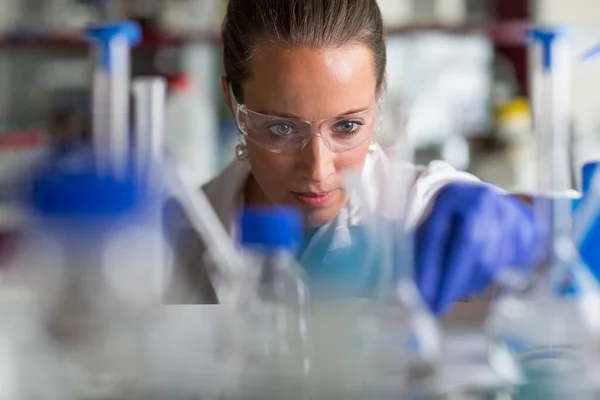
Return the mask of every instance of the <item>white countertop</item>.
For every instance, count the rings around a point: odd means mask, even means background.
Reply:
[[[213,351],[219,336],[214,329],[223,316],[223,306],[215,305],[204,306],[196,305],[188,306],[166,306],[161,325],[150,335],[149,341],[152,352],[153,365],[157,365],[157,375],[164,379],[176,378],[178,387],[185,386],[191,390],[202,381],[205,386],[208,377],[216,390],[221,382],[216,373],[210,377],[205,376],[201,379],[191,377],[200,370],[216,371],[220,362]],[[487,364],[487,343],[481,330],[468,325],[464,330],[454,326],[445,330],[443,364],[441,371],[441,385],[444,392],[463,391],[483,391],[487,389],[503,387],[504,383]],[[340,342],[340,338],[330,337],[324,341],[329,344],[333,341]],[[330,320],[327,325],[341,325]],[[331,348],[326,358],[333,357]],[[323,322],[327,321],[322,316],[318,319]],[[330,331],[328,327],[321,331]],[[207,357],[211,353],[215,358]],[[203,354],[202,358],[197,356]]]

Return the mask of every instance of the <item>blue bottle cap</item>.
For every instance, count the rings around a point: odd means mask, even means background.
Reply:
[[[133,21],[119,21],[117,22],[112,22],[95,27],[89,28],[86,33],[87,34],[87,38],[100,48],[102,59],[101,58],[102,67],[110,71],[112,68],[112,57],[109,45],[114,38],[121,36],[125,37],[129,46],[132,47],[136,46],[142,40],[142,33],[140,25]]]
[[[39,215],[47,217],[57,217],[68,220],[78,220],[88,218],[99,218],[114,217],[127,214],[141,209],[147,204],[148,196],[132,174],[123,178],[102,175],[98,173],[91,159],[85,159],[85,162],[74,165],[63,160],[54,162],[43,166],[43,170],[34,177],[29,193],[29,204]]]
[[[240,222],[240,237],[242,246],[247,247],[260,247],[267,251],[287,250],[295,254],[299,247],[301,241],[302,229],[302,214],[293,208],[282,207],[264,208],[247,208],[241,213]]]
[[[528,39],[541,42],[543,49],[543,65],[546,70],[551,70],[553,62],[552,46],[555,40],[564,36],[570,32],[563,28],[536,28],[528,31],[527,35]]]
[[[588,193],[591,187],[593,177],[597,169],[600,164],[600,162],[589,162],[584,165],[582,169],[582,191],[585,196]]]

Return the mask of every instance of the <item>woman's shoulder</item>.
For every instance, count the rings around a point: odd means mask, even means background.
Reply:
[[[188,215],[176,199],[170,199],[166,202],[163,212],[165,234],[171,243],[174,257],[174,272],[176,277],[189,284],[189,293],[178,294],[176,285],[169,290],[168,299],[169,304],[210,304],[218,302],[217,292],[212,283],[216,273],[212,268],[212,261],[206,258],[206,245],[193,227]],[[230,230],[239,199],[238,195],[243,187],[249,173],[249,166],[245,162],[233,161],[222,172],[200,189],[204,192],[216,215],[226,229]]]
[[[212,208],[224,225],[228,228],[228,221],[235,211],[237,203],[240,199],[237,197],[246,180],[249,173],[249,167],[246,163],[235,161],[226,166],[216,177],[197,190],[203,191]],[[171,198],[166,201],[164,209],[165,221],[173,230],[192,228],[186,214],[176,198]]]
[[[243,189],[250,173],[250,167],[248,162],[235,160],[230,163],[213,179],[202,187],[202,189],[217,214],[225,226],[229,228],[230,221],[233,217],[233,214],[242,201]]]
[[[236,191],[244,184],[250,172],[250,167],[249,163],[245,161],[234,160],[227,164],[221,172],[207,183],[202,186],[202,190],[208,195],[211,194],[217,196],[222,196],[225,188],[232,189]]]

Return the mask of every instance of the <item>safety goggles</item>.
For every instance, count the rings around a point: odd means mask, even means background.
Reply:
[[[275,153],[295,153],[301,151],[310,141],[314,137],[319,137],[333,153],[340,153],[353,149],[372,139],[379,129],[381,124],[381,112],[380,107],[382,99],[378,99],[377,103],[368,109],[356,113],[319,120],[306,120],[298,118],[273,116],[251,111],[243,104],[238,104],[230,89],[236,122],[239,130],[246,139],[267,151]]]

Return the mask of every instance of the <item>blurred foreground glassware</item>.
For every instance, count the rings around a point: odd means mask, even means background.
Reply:
[[[421,298],[412,276],[412,240],[402,227],[392,221],[380,221],[377,235],[382,254],[379,291],[374,299],[367,302],[359,318],[355,331],[356,357],[351,363],[352,371],[349,375],[349,391],[357,398],[393,399],[398,398],[420,398],[432,396],[435,389],[434,379],[441,354],[441,334],[435,319]]]
[[[231,311],[231,339],[228,360],[229,384],[226,399],[303,399],[307,385],[306,378],[311,366],[308,332],[309,308],[309,293],[303,272],[295,261],[295,254],[299,246],[302,222],[301,215],[294,210],[282,208],[265,208],[261,209],[247,209],[241,214],[240,227],[241,241],[246,259],[246,268],[240,272],[228,295],[227,304]]]
[[[569,153],[571,113],[569,73],[570,62],[569,41],[563,30],[534,30],[530,33],[532,41],[533,69],[534,116],[537,144],[539,195],[534,204],[538,224],[550,233],[533,258],[538,261],[536,279],[525,288],[501,294],[491,307],[486,329],[490,345],[489,357],[493,368],[512,384],[517,384],[516,398],[572,398],[583,399],[591,396],[600,354],[600,293],[596,280],[580,259],[578,250],[571,237],[571,200],[560,195],[571,189]]]
[[[422,299],[414,281],[413,269],[414,251],[412,212],[412,193],[416,172],[413,164],[413,151],[409,140],[410,118],[406,120],[407,110],[401,102],[390,99],[386,104],[387,117],[396,131],[397,137],[385,151],[389,158],[384,173],[367,182],[363,175],[350,182],[351,193],[359,200],[365,213],[364,218],[372,246],[376,248],[379,255],[377,265],[379,283],[375,298],[367,303],[360,316],[354,333],[356,342],[355,356],[346,368],[348,390],[353,398],[395,399],[400,398],[426,398],[434,395],[436,374],[441,354],[441,333],[434,317]]]
[[[24,268],[30,265],[44,264],[48,255],[41,246],[36,252],[31,252],[24,238],[17,236],[11,252],[5,255],[0,276],[0,400],[23,400],[33,398],[43,400],[69,400],[68,393],[63,386],[60,365],[53,347],[47,337],[40,305],[37,299],[37,293],[24,277]],[[37,244],[44,245],[39,240]]]
[[[65,384],[74,398],[102,398],[136,393],[144,387],[144,334],[152,323],[161,303],[165,284],[165,246],[159,221],[156,216],[158,197],[140,185],[132,176],[118,178],[99,174],[92,157],[79,154],[46,166],[33,180],[30,203],[36,221],[29,227],[27,240],[30,252],[37,254],[39,263],[24,266],[26,278],[33,287],[39,299],[46,333],[55,345],[64,369]]]
[[[90,28],[86,33],[89,40],[93,45],[92,49],[94,62],[92,100],[93,124],[92,131],[95,155],[99,170],[104,174],[125,175],[131,146],[129,138],[130,72],[130,48],[138,44],[141,39],[141,27],[133,21],[120,21],[107,23]]]

